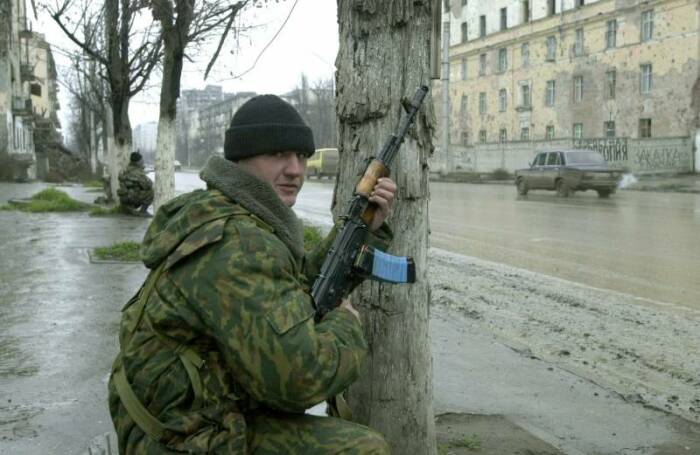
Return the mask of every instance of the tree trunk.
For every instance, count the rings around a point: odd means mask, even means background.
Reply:
[[[161,113],[158,125],[156,153],[155,168],[154,211],[164,203],[171,199],[175,196],[174,179],[174,162],[175,140],[175,120]]]
[[[393,215],[388,221],[395,234],[392,252],[414,256],[417,270],[417,283],[410,285],[393,285],[366,281],[350,299],[361,312],[370,353],[359,381],[349,389],[348,400],[356,420],[383,433],[392,447],[392,453],[432,454],[436,452],[434,419],[432,403],[432,369],[428,328],[430,295],[427,274],[428,222],[428,158],[433,150],[432,136],[435,122],[429,95],[392,166],[392,176],[399,188]],[[365,0],[361,1],[338,1],[340,36],[337,78],[338,143],[341,154],[339,178],[334,197],[334,215],[343,214],[367,157],[376,155],[389,136],[395,132],[402,111],[401,98],[411,98],[419,86],[429,84],[431,20],[431,0]]]
[[[174,174],[176,102],[180,94],[180,83],[185,49],[189,42],[189,33],[194,11],[194,0],[175,0],[174,4],[169,0],[159,0],[152,3],[153,17],[160,22],[163,29],[164,54],[163,59],[163,77],[161,86],[159,120],[156,151],[156,164],[155,171],[156,179],[154,205],[154,210],[175,196],[174,183]]]

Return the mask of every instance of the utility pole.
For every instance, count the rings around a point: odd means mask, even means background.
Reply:
[[[441,147],[443,151],[445,159],[445,167],[442,172],[446,174],[450,172],[452,168],[451,158],[449,149],[450,135],[450,110],[449,87],[449,52],[450,30],[450,22],[447,20],[443,22],[443,33],[442,46],[443,50],[442,73],[443,105],[443,128],[442,143]]]

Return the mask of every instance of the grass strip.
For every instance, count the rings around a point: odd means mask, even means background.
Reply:
[[[92,205],[73,199],[63,191],[52,188],[47,188],[34,195],[29,199],[25,201],[10,201],[10,203],[1,207],[2,210],[16,210],[28,212],[63,212],[86,211],[92,208]]]
[[[102,260],[132,262],[140,262],[140,243],[131,241],[126,241],[124,242],[119,242],[107,247],[98,247],[93,250],[95,258]]]

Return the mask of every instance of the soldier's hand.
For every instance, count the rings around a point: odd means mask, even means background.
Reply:
[[[397,189],[396,184],[390,178],[384,177],[383,178],[379,178],[369,198],[369,201],[377,205],[378,209],[375,213],[374,219],[370,228],[373,232],[380,228],[382,224],[390,214],[392,209]]]
[[[341,302],[340,307],[345,309],[352,313],[358,320],[359,321],[360,320],[360,316],[358,312],[352,305],[349,299],[343,299]]]

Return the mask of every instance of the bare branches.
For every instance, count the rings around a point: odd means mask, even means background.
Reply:
[[[65,21],[65,13],[71,8],[72,0],[66,0],[61,4],[57,4],[55,10],[44,5],[44,7],[54,21],[61,29],[67,37],[91,57],[106,66],[107,61],[100,51],[94,47],[94,38],[92,34],[85,36],[82,40],[77,37],[77,31],[79,26],[86,21],[86,11],[84,10],[80,19],[72,30],[69,29],[67,24],[71,20]],[[97,28],[95,27],[88,27],[91,29]]]
[[[238,12],[243,6],[242,1],[237,4],[232,6],[232,10],[228,18],[228,22],[222,34],[218,44],[216,50],[206,68],[204,75],[205,81],[210,71],[217,59],[219,55],[224,43],[236,17]]]

